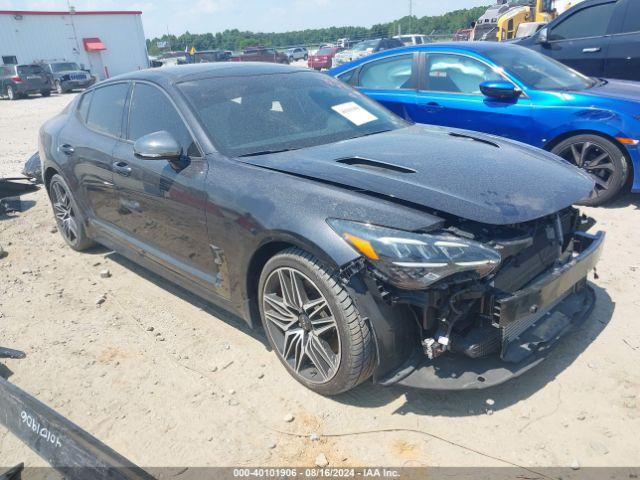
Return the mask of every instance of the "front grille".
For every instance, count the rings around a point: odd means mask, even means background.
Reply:
[[[87,77],[83,74],[71,74],[70,77],[71,80],[85,80],[86,78]]]

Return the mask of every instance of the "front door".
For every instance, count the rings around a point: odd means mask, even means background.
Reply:
[[[583,7],[565,19],[551,26],[548,32],[548,43],[535,47],[538,51],[557,60],[586,75],[598,77],[604,76],[604,67],[610,41],[609,28],[617,5],[615,1]]]
[[[207,234],[205,214],[205,196],[202,189],[207,171],[207,161],[201,154],[189,130],[170,99],[159,87],[148,83],[136,82],[131,95],[128,131],[125,138],[117,143],[113,156],[114,181],[117,188],[117,199],[119,218],[117,226],[144,250],[149,252],[167,267],[189,272],[191,277],[202,278],[204,272],[215,272]],[[184,157],[178,162],[142,159],[135,156],[133,147],[136,140],[148,134],[159,131],[169,132],[183,147]]]
[[[500,73],[493,70],[490,65],[465,55],[449,53],[429,53],[425,63],[425,72],[413,114],[413,120],[418,122],[484,132],[524,142],[531,142],[531,101],[525,97],[512,100],[498,100],[484,96],[480,90],[480,84],[486,81],[505,80]]]

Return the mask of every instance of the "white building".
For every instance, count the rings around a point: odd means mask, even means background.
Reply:
[[[74,61],[100,79],[139,69],[143,69],[149,66],[145,39],[140,11],[73,11],[69,12],[35,11],[0,11],[0,63],[28,63],[42,61]]]

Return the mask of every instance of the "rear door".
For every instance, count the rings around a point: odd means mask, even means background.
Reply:
[[[604,76],[608,78],[621,79],[640,81],[640,1],[636,0],[628,0],[625,2],[621,2],[616,12],[616,16],[614,20],[615,30],[611,37],[610,43],[604,69]]]
[[[356,77],[350,76],[351,83],[368,96],[374,99],[398,115],[408,120],[412,119],[415,106],[417,86],[417,67],[414,62],[418,55],[410,52],[405,54],[391,55],[368,62],[361,66],[355,73]],[[340,79],[348,83],[348,79],[342,78]]]
[[[112,156],[116,142],[122,134],[126,99],[129,91],[129,83],[119,83],[90,90],[82,95],[76,111],[60,134],[58,151],[65,156],[72,167],[74,177],[78,183],[82,193],[80,200],[86,202],[85,210],[89,212],[93,219],[114,225],[118,218],[117,206],[115,200],[112,167]]]
[[[619,2],[614,0],[594,4],[588,3],[581,7],[579,5],[574,12],[562,20],[550,26],[548,34],[548,43],[539,47],[539,51],[589,76],[602,77],[605,71],[605,62],[611,38],[610,31],[615,12]]]
[[[50,88],[47,73],[38,65],[21,65],[17,67],[18,75],[24,85],[24,91],[38,91],[45,90]]]
[[[205,198],[203,186],[208,167],[189,129],[170,98],[159,86],[144,82],[136,82],[131,95],[128,132],[125,137],[117,143],[113,157],[114,179],[117,189],[117,201],[119,214],[118,227],[142,248],[152,251],[167,267],[182,270],[213,271],[213,258],[208,246],[205,213]],[[139,159],[134,153],[134,142],[143,136],[163,130],[169,132],[182,146],[184,155],[180,161]]]

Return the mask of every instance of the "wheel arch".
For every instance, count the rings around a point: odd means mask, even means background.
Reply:
[[[261,273],[266,263],[277,254],[291,247],[298,248],[313,255],[330,268],[335,270],[345,263],[341,255],[323,248],[310,240],[288,232],[272,232],[269,236],[262,241],[252,254],[247,264],[245,279],[245,296],[246,300],[245,315],[250,324],[254,327],[260,323],[255,321],[258,316],[258,286]],[[353,250],[353,257],[357,258],[358,254]]]
[[[44,184],[44,185],[48,195],[49,189],[49,185],[52,177],[57,174],[60,174],[59,170],[53,167],[49,166],[45,169],[45,171],[43,176]]]
[[[550,152],[556,145],[569,138],[580,135],[593,135],[602,137],[616,145],[622,152],[626,162],[629,172],[626,184],[623,188],[626,188],[633,179],[635,173],[632,159],[626,147],[622,144],[613,136],[604,132],[597,130],[582,129],[580,130],[576,130],[568,131],[558,135],[544,145],[544,149]]]

